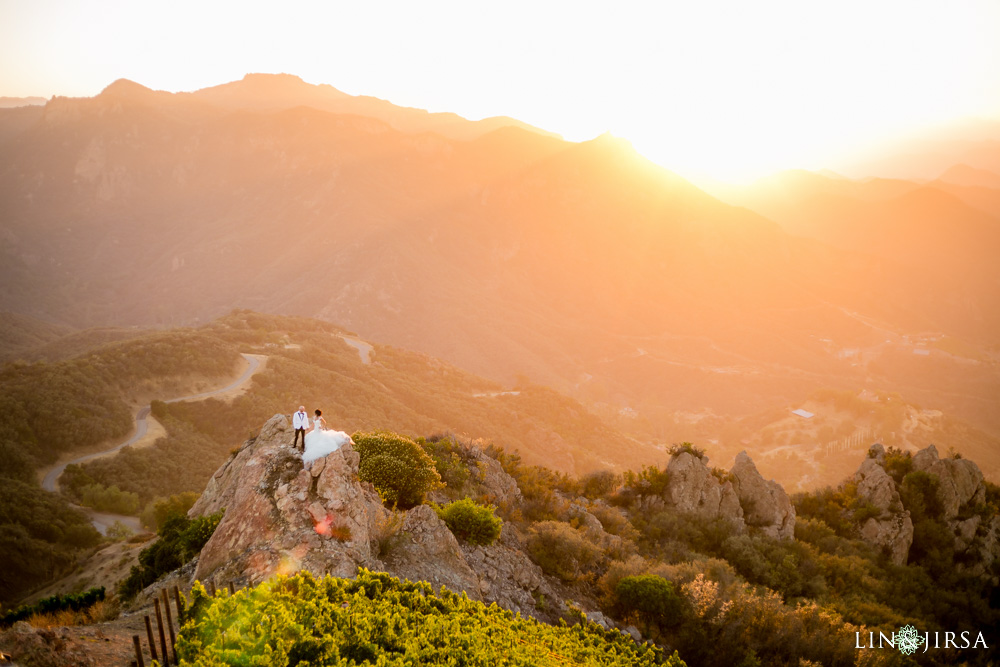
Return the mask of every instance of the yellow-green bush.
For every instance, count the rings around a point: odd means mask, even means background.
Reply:
[[[443,507],[435,506],[434,508],[438,515],[442,519],[457,538],[473,545],[490,545],[500,536],[503,521],[495,515],[493,506],[485,506],[477,504],[468,497],[448,504]]]
[[[529,555],[542,569],[547,574],[554,575],[567,582],[576,580],[592,570],[602,556],[601,551],[577,529],[564,522],[556,521],[543,521],[533,525],[526,544]]]
[[[192,591],[193,599],[176,647],[182,664],[216,666],[239,664],[265,667],[307,664],[317,667],[356,664],[377,664],[387,667],[430,664],[475,666],[526,665],[545,667],[569,664],[601,666],[643,667],[648,665],[685,666],[677,653],[667,657],[660,648],[638,644],[616,630],[604,630],[594,624],[551,626],[443,589],[436,593],[426,582],[408,582],[362,569],[355,580],[327,577],[320,580],[305,572],[228,595],[210,598],[199,582]]]
[[[371,482],[379,492],[388,506],[397,505],[404,509],[418,505],[422,502],[426,493],[441,484],[440,477],[435,468],[433,460],[414,440],[401,435],[383,431],[366,433],[360,432],[353,434],[354,447],[361,457],[359,475],[362,480]]]

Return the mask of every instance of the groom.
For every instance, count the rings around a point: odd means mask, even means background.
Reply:
[[[304,450],[306,429],[308,428],[308,416],[303,406],[299,406],[298,411],[293,414],[292,421],[293,428],[295,429],[295,437],[293,443],[293,448],[297,448],[298,441],[301,433],[303,452]]]

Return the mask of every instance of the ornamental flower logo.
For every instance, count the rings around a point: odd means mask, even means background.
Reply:
[[[911,625],[907,625],[900,628],[896,636],[896,645],[900,652],[906,655],[912,655],[926,639],[920,635],[915,627]]]

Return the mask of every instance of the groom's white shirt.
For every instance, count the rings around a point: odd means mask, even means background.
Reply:
[[[307,413],[301,411],[293,413],[293,429],[303,429],[308,428],[308,418]]]

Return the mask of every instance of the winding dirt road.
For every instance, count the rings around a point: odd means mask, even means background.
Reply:
[[[151,406],[146,404],[136,412],[136,428],[134,433],[125,441],[106,450],[86,455],[55,466],[47,472],[42,481],[42,488],[55,493],[58,480],[68,465],[78,464],[113,453],[124,447],[135,443],[145,436],[147,429],[147,418],[150,414]],[[225,387],[210,391],[175,398],[164,401],[168,403],[203,399],[222,394],[238,388],[248,381],[260,366],[260,360],[254,355],[241,354],[250,364],[240,377]],[[134,530],[140,529],[137,517],[100,513],[84,508],[100,532],[104,534],[107,528],[116,520],[121,521]]]

